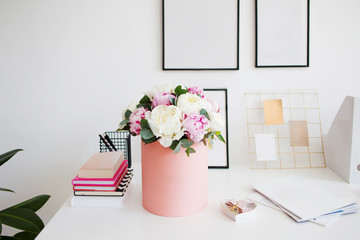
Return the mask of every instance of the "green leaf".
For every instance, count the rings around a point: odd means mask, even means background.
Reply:
[[[151,100],[150,99],[147,95],[143,95],[145,96],[138,102],[141,104],[146,104],[150,103],[151,105]]]
[[[208,138],[211,132],[209,132],[205,134],[204,137],[204,138]]]
[[[20,232],[16,234],[12,237],[14,237],[14,239],[19,240],[34,240],[38,234],[24,231],[22,232]]]
[[[152,129],[147,128],[143,128],[140,130],[140,134],[143,139],[150,139],[154,137],[155,137],[155,136],[151,130]]]
[[[130,116],[132,112],[128,109],[125,111],[124,117],[125,115],[125,119],[129,119]]]
[[[179,95],[181,95],[187,93],[189,91],[186,89],[181,89]]]
[[[120,125],[125,125],[130,121],[127,119],[123,119],[125,120],[121,121],[119,125],[122,126]]]
[[[146,103],[142,104],[138,104],[136,107],[138,108],[143,107],[149,110],[151,110],[151,105],[152,107],[151,103]]]
[[[207,139],[206,138],[202,138],[204,139],[202,140],[204,145],[207,146]]]
[[[140,124],[142,129],[143,128],[149,128],[150,130],[150,127],[147,119],[141,119]]]
[[[221,133],[216,132],[215,134],[219,140],[226,144],[226,143],[222,135],[221,134]]]
[[[179,142],[178,140],[174,140],[170,146],[169,148],[173,150],[175,150],[175,149]]]
[[[176,95],[179,96],[188,92],[188,89],[185,88],[184,90],[181,85],[180,85],[176,87],[175,90],[174,89]]]
[[[131,128],[129,127],[131,126],[127,125],[125,126],[120,130],[129,130]]]
[[[157,137],[152,137],[154,138],[146,139],[142,138],[142,141],[146,144],[148,144],[156,141],[157,139]]]
[[[205,116],[209,121],[210,119],[209,114],[208,113],[205,109],[201,109],[200,112],[200,114]]]
[[[190,140],[186,139],[183,139],[179,142],[181,142],[181,144],[184,148],[188,148],[193,145],[194,142]]]
[[[172,105],[176,105],[175,100],[176,102],[176,98],[170,97],[169,98],[169,99]]]
[[[195,153],[196,152],[195,149],[191,148],[187,148],[185,152],[186,152],[187,156],[190,157],[190,153]]]
[[[179,85],[174,89],[176,90],[174,90],[176,95],[180,95],[180,90],[181,92],[182,87],[183,86]]]
[[[39,195],[37,196],[22,202],[18,204],[13,206],[6,209],[4,210],[23,208],[31,210],[35,212],[39,210],[48,200],[50,197],[50,195]]]
[[[15,238],[14,237],[6,236],[0,236],[0,239],[3,240],[20,240]]]
[[[22,149],[14,149],[16,150],[12,150],[0,155],[0,166],[2,165],[14,156],[17,152],[22,151],[24,150]]]
[[[175,148],[174,151],[174,153],[178,153],[181,149],[181,142],[179,142]]]
[[[0,218],[0,238],[1,240],[2,227],[2,223]]]
[[[43,222],[35,212],[29,209],[21,208],[18,208],[14,209],[8,209],[0,211],[0,218],[3,224],[22,230],[23,230],[35,233],[39,233],[44,226]]]
[[[0,191],[5,191],[15,193],[14,191],[9,189],[3,188],[0,187]]]

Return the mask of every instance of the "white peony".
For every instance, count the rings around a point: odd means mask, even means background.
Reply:
[[[186,114],[195,113],[199,113],[201,109],[206,108],[206,101],[198,96],[190,93],[186,93],[179,96],[177,102],[177,106],[181,111],[181,112]]]
[[[176,86],[173,85],[169,83],[153,87],[153,89],[145,94],[151,99],[158,93],[174,93]]]
[[[159,141],[162,146],[167,147],[171,145],[173,140],[178,140],[184,135],[184,131],[182,128],[182,121],[181,123],[182,114],[180,110],[175,106],[171,105],[172,106],[160,105],[151,110],[153,112],[146,112],[146,118],[153,133],[156,137],[160,137]]]
[[[219,113],[213,112],[208,112],[210,119],[210,130],[213,131],[211,132],[222,131],[225,125],[225,120]]]

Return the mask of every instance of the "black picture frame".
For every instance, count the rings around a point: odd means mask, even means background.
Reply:
[[[255,37],[256,41],[255,60],[255,68],[262,68],[285,67],[309,67],[310,39],[309,35],[310,21],[310,0],[286,1],[287,5],[280,5],[281,1],[275,0],[255,0]],[[300,26],[292,28],[289,25],[293,22]],[[269,11],[275,10],[282,14],[278,14]],[[296,30],[299,38],[295,38]],[[276,31],[272,31],[271,26],[273,26]],[[303,7],[305,3],[307,7]],[[273,56],[274,60],[270,60]],[[300,58],[295,60],[298,56]],[[270,8],[269,5],[273,4]],[[306,26],[306,32],[304,29]],[[271,24],[272,22],[276,24]],[[267,25],[263,27],[262,25]]]
[[[239,0],[217,0],[220,7],[215,8],[211,8],[214,1],[210,4],[209,0],[185,0],[181,1],[175,0],[162,0],[162,70],[239,70]],[[208,15],[209,23],[203,20],[205,10],[210,10]],[[226,4],[228,4],[227,10],[233,10],[236,4],[236,12],[225,12]],[[188,13],[196,11],[198,6],[197,14],[190,14],[191,20],[187,20],[189,17]],[[211,11],[218,11],[219,14],[210,14]],[[180,4],[188,4],[187,9]],[[214,29],[220,32],[214,35]],[[221,39],[223,41],[218,43],[214,41]],[[183,13],[181,16],[181,9],[185,9]],[[234,25],[229,26],[233,21],[234,19]],[[200,20],[198,21],[193,21],[194,18]],[[204,36],[207,32],[210,36]],[[171,19],[176,19],[176,21],[171,21]],[[213,15],[217,16],[216,20]],[[216,21],[213,25],[212,21]],[[222,24],[228,24],[223,26]],[[211,61],[217,61],[212,63]],[[226,63],[231,62],[231,64]]]
[[[211,169],[229,169],[229,148],[228,125],[228,93],[226,88],[204,88],[205,96],[215,100],[219,103],[221,108],[220,113],[223,113],[225,117],[225,132],[221,132],[226,142],[226,144],[219,141],[214,141],[214,149],[209,149],[209,153],[208,168]],[[219,99],[217,94],[223,95],[223,99]],[[219,164],[219,159],[221,160],[221,164]]]

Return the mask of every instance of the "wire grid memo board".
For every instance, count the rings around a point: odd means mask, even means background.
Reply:
[[[117,150],[120,150],[124,151],[124,158],[128,160],[128,167],[130,168],[132,164],[131,157],[131,142],[130,138],[131,136],[129,131],[106,131],[105,133],[107,134],[115,146]],[[105,152],[109,151],[109,150],[101,139],[99,139],[99,144],[100,152]]]
[[[316,90],[298,90],[294,91],[262,92],[249,92],[245,93],[246,108],[247,116],[247,127],[250,163],[250,168],[255,169],[277,169],[316,168],[322,168],[326,167],[324,152],[320,114],[318,94]],[[256,153],[255,134],[263,134],[266,133],[274,134],[276,149],[276,160],[257,161]],[[290,143],[289,120],[303,120],[307,121],[308,137],[308,146],[298,146],[292,147]],[[277,125],[266,125],[264,114],[264,100],[269,100],[272,99],[281,99],[283,111],[283,124]]]

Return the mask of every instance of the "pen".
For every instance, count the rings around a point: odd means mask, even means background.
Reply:
[[[109,144],[104,137],[100,134],[99,135],[100,138],[108,149],[109,151],[113,151],[113,150]]]
[[[109,144],[110,144],[114,151],[118,151],[117,150],[115,146],[109,136],[105,133],[104,132],[103,136]]]

